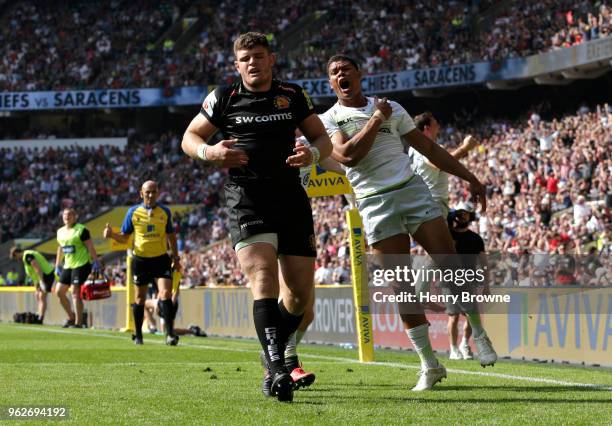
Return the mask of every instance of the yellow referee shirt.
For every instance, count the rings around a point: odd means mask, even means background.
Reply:
[[[134,255],[148,258],[157,257],[167,253],[167,234],[174,233],[170,208],[158,203],[155,207],[146,207],[143,203],[130,207],[127,213],[121,228],[121,232],[126,235],[134,233],[133,246]]]

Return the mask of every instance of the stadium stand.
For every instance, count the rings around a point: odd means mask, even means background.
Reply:
[[[358,58],[367,73],[371,73],[474,62],[486,60],[525,56],[569,46],[608,35],[612,22],[609,7],[603,4],[597,9],[596,2],[588,1],[583,2],[547,0],[539,2],[508,2],[511,6],[507,11],[502,9],[498,15],[491,17],[486,30],[476,31],[474,25],[477,15],[471,13],[470,1],[398,2],[373,3],[368,1],[346,2],[335,2],[328,6],[325,22],[304,36],[304,43],[291,55],[285,74],[287,78],[319,78],[328,58],[334,53],[345,52]]]
[[[144,179],[155,176],[162,182],[172,182],[172,189],[161,187],[161,201],[171,203],[197,203],[215,199],[209,195],[217,192],[221,181],[221,172],[203,175],[203,168],[181,154],[179,135],[171,133],[141,135],[134,132],[130,137],[128,147],[122,153],[118,148],[105,146],[94,149],[77,148],[34,150],[25,148],[0,150],[0,156],[4,165],[0,186],[1,214],[3,224],[2,241],[11,238],[27,236],[32,237],[50,237],[57,226],[59,210],[70,205],[76,207],[82,220],[86,220],[111,206],[134,203],[138,200],[138,189]]]
[[[396,0],[379,2],[314,0],[309,2],[268,0],[254,4],[245,0],[156,2],[148,0],[73,1],[68,7],[57,7],[58,1],[29,0],[18,2],[0,1],[0,91],[97,88],[158,87],[171,89],[180,86],[230,83],[236,77],[230,48],[234,38],[244,27],[264,30],[279,54],[277,69],[285,79],[322,77],[328,57],[339,50],[353,55],[362,63],[366,73],[373,73],[517,57],[555,50],[609,36],[612,23],[610,6],[593,0],[530,1],[470,0],[401,2]],[[32,149],[0,150],[0,159],[4,165],[0,187],[1,242],[17,237],[48,237],[53,234],[61,207],[75,205],[84,221],[109,207],[136,202],[138,184],[152,175],[178,189],[162,193],[162,202],[199,204],[194,211],[174,219],[190,285],[246,284],[227,243],[227,216],[219,206],[219,191],[225,179],[225,172],[198,166],[182,154],[178,132],[126,129],[119,126],[69,126],[59,130],[34,123],[24,130],[0,128],[2,139],[41,139],[63,137],[128,136],[129,142],[125,151],[110,147],[36,150]],[[520,120],[457,117],[442,130],[442,143],[451,149],[467,134],[474,134],[483,144],[464,161],[485,181],[488,191],[490,208],[475,224],[492,252],[521,252],[539,250],[554,253],[563,250],[586,254],[592,247],[603,248],[610,239],[610,212],[603,201],[611,192],[611,113],[608,104],[563,116],[549,113],[545,120],[536,113]],[[344,198],[313,199],[318,247],[318,264],[335,272],[333,282],[344,283],[348,278]],[[466,188],[457,179],[451,179],[451,206],[467,196]],[[199,23],[183,38],[168,35],[187,18]],[[300,39],[294,49],[283,45],[291,37]]]
[[[554,254],[563,251],[586,255],[591,247],[607,247],[610,241],[610,210],[604,206],[606,194],[612,193],[612,158],[608,147],[612,139],[612,109],[607,105],[599,105],[591,110],[585,106],[574,114],[544,120],[535,112],[519,121],[483,120],[476,126],[462,127],[448,124],[441,132],[441,143],[449,149],[457,145],[469,133],[481,140],[480,148],[472,152],[465,162],[486,184],[489,198],[487,213],[479,218],[476,228],[485,239],[488,252],[521,253],[540,251]],[[225,171],[199,166],[181,154],[178,133],[142,134],[131,132],[126,150],[104,147],[93,150],[78,148],[62,150],[0,150],[0,159],[5,165],[0,191],[3,240],[23,235],[51,237],[59,221],[59,210],[73,204],[85,220],[109,207],[136,202],[138,185],[149,176],[157,176],[162,185],[161,201],[168,203],[195,203],[199,206],[188,214],[175,216],[175,225],[189,286],[205,285],[246,284],[227,240],[227,217],[219,202],[219,191],[226,178]],[[346,203],[341,196],[312,199],[317,239],[317,267],[329,267],[336,283],[345,283],[349,280],[347,232],[344,216]],[[467,197],[467,188],[456,179],[451,178],[451,207]],[[172,182],[172,191],[162,182]]]
[[[609,0],[121,0],[0,0],[0,333],[5,343],[0,359],[8,361],[3,395],[17,395],[19,418],[50,407],[87,424],[110,418],[155,420],[172,416],[186,423],[203,418],[238,423],[247,411],[269,423],[301,422],[301,418],[256,402],[261,375],[254,323],[263,321],[249,284],[229,240],[230,213],[223,207],[228,171],[188,158],[180,147],[184,131],[216,87],[237,80],[232,45],[239,33],[258,30],[266,35],[276,55],[275,77],[296,82],[310,95],[315,112],[324,113],[336,100],[325,75],[329,56],[342,52],[358,60],[364,74],[360,85],[368,96],[389,97],[414,116],[430,110],[441,125],[437,142],[450,152],[472,134],[479,143],[461,161],[484,184],[487,194],[487,213],[477,211],[470,227],[484,238],[489,286],[463,286],[478,293],[482,324],[469,314],[458,317],[463,357],[471,359],[466,324],[472,323],[478,361],[461,361],[448,338],[452,324],[441,301],[426,303],[428,325],[413,327],[398,314],[403,306],[377,297],[373,285],[389,283],[385,264],[372,266],[372,249],[360,242],[365,229],[346,217],[354,198],[350,195],[311,198],[316,247],[314,312],[307,308],[295,339],[306,368],[318,374],[314,389],[301,393],[297,408],[316,405],[322,425],[343,418],[371,420],[373,411],[380,419],[441,423],[495,420],[603,424],[608,401],[600,391],[612,390],[610,343],[612,333],[612,111],[609,95],[612,84],[612,12]],[[181,328],[181,345],[173,361],[165,362],[170,349],[156,335],[170,323],[161,291],[147,304],[146,350],[131,345],[128,332],[139,330],[141,296],[134,296],[136,268],[129,269],[127,244],[102,238],[106,223],[119,227],[130,205],[140,202],[139,189],[148,178],[160,182],[159,202],[171,206],[182,274],[171,272],[177,332]],[[110,297],[86,301],[83,322],[91,330],[58,330],[66,316],[55,291],[49,295],[44,321],[28,311],[44,298],[35,276],[25,277],[31,257],[8,256],[14,246],[35,249],[52,261],[57,249],[56,234],[64,207],[74,207],[89,230],[106,276],[89,275],[87,293],[112,286]],[[415,372],[426,381],[433,366],[441,382],[444,363],[450,379],[439,384],[437,394],[405,394]],[[449,177],[450,208],[469,201],[469,185],[453,176]],[[329,191],[342,177],[329,178],[318,166],[311,176],[310,190]],[[497,351],[495,370],[477,368],[487,358],[483,336]],[[410,249],[413,271],[424,266],[424,250],[413,240]],[[91,410],[91,400],[74,399],[75,379],[80,389],[94,390],[98,409]],[[418,284],[420,294],[448,295],[435,280]],[[296,118],[282,113],[243,120],[248,124]],[[435,351],[443,363],[419,362],[416,353]],[[469,283],[467,267],[442,280]],[[152,211],[146,237],[160,236]],[[141,393],[175,395],[156,404]],[[299,321],[297,316],[278,309],[286,323]],[[271,327],[263,328],[269,341],[262,353],[273,346]],[[281,345],[287,328],[284,323],[274,338]],[[276,298],[264,302],[276,317]],[[215,336],[206,342],[182,333]],[[213,144],[227,137],[219,132],[206,142]],[[274,108],[284,111],[285,103],[274,97]],[[142,386],[134,387],[129,377],[139,377]],[[389,131],[388,122],[379,127],[380,136]],[[187,410],[174,406],[189,399]],[[399,398],[417,410],[406,411]],[[485,323],[487,334],[477,336]]]
[[[578,2],[571,0],[546,0],[537,2],[520,1],[514,2],[508,10],[497,16],[488,31],[483,31],[482,35],[480,57],[484,59],[499,59],[513,57],[525,56],[571,46],[609,35],[612,23],[609,5],[588,1]]]
[[[362,63],[367,73],[392,71],[524,56],[570,46],[609,35],[612,23],[610,6],[593,1],[558,0],[506,2],[497,1],[479,2],[471,0],[402,2],[389,0],[384,2],[315,0],[309,2],[268,0],[251,7],[244,1],[222,1],[212,7],[187,0],[168,2],[110,0],[92,3],[85,1],[71,2],[69,8],[58,8],[55,1],[46,2],[30,0],[13,4],[0,20],[0,90],[6,91],[94,88],[173,87],[230,83],[236,75],[229,47],[242,28],[257,28],[266,32],[279,53],[277,68],[282,77],[288,79],[323,77],[327,59],[334,53],[343,52],[353,55]],[[172,39],[164,39],[165,33],[183,14],[194,11],[192,19],[199,21],[200,32],[179,47]],[[475,25],[479,14],[497,4],[512,3],[491,16],[480,26]],[[289,33],[298,33],[300,42],[295,49],[284,50],[283,41]],[[315,25],[300,30],[300,17],[314,15],[320,16]],[[236,16],[236,8],[244,12]]]
[[[78,1],[68,3],[57,1],[32,1],[14,2],[1,20],[0,40],[2,60],[0,64],[0,90],[17,91],[97,87],[107,87],[111,88],[137,86],[156,83],[144,81],[134,63],[140,59],[137,55],[151,49],[153,44],[189,4],[188,0],[169,2],[111,0],[98,2]],[[160,59],[154,64],[147,64],[159,70]]]

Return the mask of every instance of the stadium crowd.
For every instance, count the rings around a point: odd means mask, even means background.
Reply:
[[[593,110],[583,107],[575,114],[549,120],[542,119],[536,111],[520,122],[482,121],[465,129],[446,124],[438,141],[449,149],[461,142],[466,134],[473,134],[482,144],[463,161],[487,185],[488,209],[473,225],[485,240],[487,251],[513,254],[536,253],[589,255],[594,246],[596,252],[609,252],[612,239],[610,210],[603,201],[612,194],[612,159],[610,147],[612,143],[612,109],[606,104]],[[141,135],[131,132],[126,150],[106,146],[95,149],[0,150],[0,159],[4,165],[0,187],[0,216],[2,220],[1,240],[19,236],[51,236],[58,225],[60,208],[75,206],[83,221],[110,207],[137,202],[139,184],[154,175],[161,184],[160,201],[166,203],[195,203],[198,207],[188,213],[175,215],[174,223],[188,284],[192,286],[203,285],[247,284],[227,240],[227,215],[220,206],[219,191],[225,180],[226,171],[197,165],[180,152],[179,135],[172,133]],[[348,237],[344,215],[347,205],[343,197],[312,199],[318,250],[316,280],[321,283],[348,283],[350,279]],[[455,205],[468,197],[467,187],[457,179],[450,177],[450,206]],[[121,275],[121,265],[110,266],[114,275]]]
[[[468,132],[477,135],[483,144],[465,160],[469,168],[476,171],[486,185],[489,199],[486,214],[481,216],[478,222],[478,231],[486,238],[488,251],[499,251],[531,249],[546,240],[552,252],[561,244],[572,243],[578,248],[592,241],[609,226],[608,212],[601,205],[607,194],[612,193],[612,159],[609,148],[612,141],[612,113],[607,105],[590,112],[585,108],[576,114],[549,121],[542,120],[535,111],[526,123],[486,122]],[[451,178],[451,206],[466,197],[466,189],[457,179]],[[448,126],[447,133],[449,142],[463,134]]]
[[[209,173],[181,153],[179,135],[172,133],[142,135],[132,132],[127,148],[123,151],[116,147],[104,146],[94,149],[76,147],[57,149],[0,149],[0,158],[4,166],[1,172],[0,191],[0,217],[2,221],[1,241],[20,236],[42,237],[51,235],[57,227],[59,210],[74,205],[80,216],[80,220],[85,221],[113,206],[138,202],[138,190],[146,177],[158,176],[160,181],[169,183],[161,186],[161,201],[168,203],[202,203],[205,210],[215,198],[222,181],[223,171]]]
[[[314,26],[300,34],[300,44],[290,52],[279,51],[277,66],[278,74],[287,79],[322,77],[327,58],[340,51],[353,55],[363,64],[367,73],[403,70],[522,56],[565,47],[609,35],[612,22],[610,7],[599,2],[570,0],[518,1],[494,14],[479,31],[476,25],[477,15],[500,1],[444,0],[406,2],[387,0],[383,2],[314,0],[309,2],[269,0],[252,4],[245,1],[226,0],[214,5],[198,5],[189,0],[174,2],[111,0],[93,3],[82,0],[70,3],[70,7],[55,7],[56,1],[44,2],[29,0],[10,6],[0,22],[0,90],[6,91],[95,88],[161,87],[167,90],[182,86],[228,83],[237,78],[229,47],[237,34],[244,28],[258,28],[267,32],[273,47],[300,18],[315,12],[319,17]],[[186,12],[194,12],[205,24],[199,35],[182,49],[174,50],[174,41],[162,39],[164,32]]]
[[[551,269],[559,257],[571,256],[582,274],[579,282],[599,282],[605,274],[605,266],[592,259],[605,259],[598,254],[611,252],[612,224],[609,205],[612,194],[612,157],[609,150],[612,140],[612,110],[607,104],[592,111],[583,106],[577,113],[549,121],[543,120],[537,112],[533,112],[527,121],[519,123],[488,121],[469,129],[457,129],[449,125],[443,133],[442,143],[452,147],[462,140],[464,135],[473,133],[481,142],[479,149],[472,152],[464,162],[486,184],[488,199],[486,214],[480,215],[473,227],[485,240],[487,252],[501,254],[502,259],[496,271],[504,278],[498,284],[505,283],[534,282],[534,272],[541,282],[546,274],[536,274],[543,270],[542,258]],[[452,176],[450,182],[451,207],[467,197],[467,186]]]
[[[181,14],[190,1],[184,0],[169,2],[114,0],[95,2],[81,0],[68,2],[28,0],[11,4],[0,22],[0,91],[47,90],[94,88],[145,87],[158,85],[158,80],[148,80],[140,74],[140,63],[135,66],[143,52],[156,50],[155,43],[164,32]],[[146,64],[150,69],[159,70],[161,57],[154,62]]]
[[[609,35],[612,24],[612,17],[609,6],[602,4],[597,8],[593,1],[555,0],[512,2],[507,12],[503,9],[492,21],[489,28],[475,32],[471,2],[458,0],[450,2],[445,1],[387,2],[380,4],[363,0],[347,2],[334,2],[328,5],[326,19],[323,24],[308,33],[300,47],[291,58],[285,74],[288,78],[309,78],[321,77],[320,69],[325,69],[327,58],[339,51],[346,52],[358,58],[368,73],[430,67],[525,56],[573,45]],[[371,23],[364,27],[363,22]]]
[[[610,7],[604,3],[588,1],[579,2],[574,0],[545,0],[537,2],[524,1],[511,2],[512,6],[495,19],[493,24],[489,30],[482,33],[479,56],[484,59],[500,59],[525,56],[572,46],[587,41],[608,36],[612,28],[612,16]]]

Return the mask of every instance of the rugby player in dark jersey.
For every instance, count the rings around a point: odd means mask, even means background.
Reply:
[[[235,65],[242,79],[228,87],[218,88],[207,96],[198,115],[192,120],[183,137],[182,149],[190,156],[230,169],[230,180],[225,186],[225,194],[230,220],[230,235],[242,269],[248,278],[254,298],[253,315],[255,326],[272,379],[271,393],[281,401],[291,401],[293,397],[293,382],[285,366],[284,350],[288,337],[297,329],[312,292],[316,251],[312,215],[308,198],[300,183],[299,168],[314,163],[329,156],[332,149],[331,142],[306,93],[300,86],[275,80],[271,76],[276,56],[271,53],[265,34],[250,32],[239,36],[234,43]],[[298,127],[311,144],[311,148],[295,142],[294,134]],[[215,145],[206,144],[219,129],[226,138]],[[287,285],[279,300],[279,269]]]
[[[469,229],[470,222],[476,219],[474,206],[468,202],[460,202],[448,216],[449,230],[454,241],[456,250],[463,266],[467,270],[476,271],[478,267],[485,272],[482,293],[489,294],[489,284],[486,272],[488,268],[484,240],[476,233]],[[446,312],[449,316],[447,327],[450,345],[450,359],[458,360],[463,359],[470,360],[474,358],[468,342],[472,334],[472,329],[468,321],[464,322],[462,342],[458,348],[457,345],[459,314],[466,314],[461,311],[460,305],[449,303],[446,307]]]

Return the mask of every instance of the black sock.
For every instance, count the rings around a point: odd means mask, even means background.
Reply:
[[[164,320],[165,329],[166,335],[174,335],[173,323],[174,319],[173,304],[171,299],[160,300],[160,306],[161,314]]]
[[[135,326],[135,335],[140,338],[142,338],[142,327],[144,319],[144,305],[140,305],[135,303],[136,304],[132,304]]]
[[[284,305],[282,300],[278,303],[278,307],[282,320],[281,322],[282,326],[282,331],[281,333],[283,345],[285,347],[287,343],[288,338],[296,331],[300,324],[304,316],[303,313],[297,316],[292,314],[288,311]]]
[[[285,345],[282,340],[281,319],[281,315],[278,308],[277,299],[269,298],[254,301],[253,308],[253,318],[258,337],[263,348],[270,371],[273,374],[279,371],[285,371],[284,356]]]

